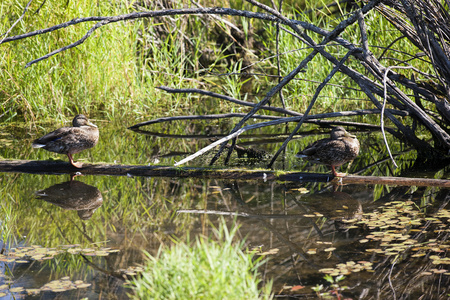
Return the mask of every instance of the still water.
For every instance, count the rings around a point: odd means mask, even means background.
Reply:
[[[260,270],[264,280],[273,280],[274,295],[289,295],[293,298],[317,299],[315,289],[323,283],[322,292],[332,291],[323,276],[331,273],[334,278],[344,273],[345,277],[339,284],[343,296],[353,299],[402,299],[447,299],[450,292],[450,269],[446,260],[450,246],[448,239],[450,232],[450,190],[440,188],[350,185],[337,187],[323,183],[306,183],[165,178],[113,176],[77,176],[73,179],[67,174],[34,174],[0,173],[1,217],[0,221],[2,249],[0,283],[0,299],[126,299],[131,291],[126,287],[124,279],[134,273],[145,257],[143,250],[155,255],[160,246],[172,244],[174,239],[185,241],[187,236],[210,235],[223,218],[229,227],[236,223],[239,227],[237,239],[245,239],[248,249],[269,258]],[[186,133],[198,134],[198,125],[185,127],[153,128],[155,134],[138,134],[125,129],[122,123],[96,122],[102,130],[98,147],[75,156],[84,162],[149,165],[157,163],[169,165],[209,143],[209,138],[222,132],[224,124],[208,125],[208,134],[185,138]],[[360,170],[365,175],[397,175],[412,169],[414,153],[408,151],[396,157],[402,168],[395,170],[385,158],[383,146],[374,140],[378,133],[357,133],[363,147],[361,153],[349,169],[352,174]],[[30,145],[33,138],[54,128],[56,124],[41,124],[33,129],[16,124],[0,129],[3,143],[0,155],[6,159],[22,159],[43,160],[68,158],[40,150],[32,150]],[[310,165],[295,159],[294,154],[308,142],[325,136],[309,135],[292,142],[276,168],[328,173],[327,167]],[[242,137],[243,142],[271,153],[275,152],[281,141],[271,136],[281,132],[258,132],[249,137]],[[236,158],[231,162],[234,167],[264,166],[265,161],[244,161]],[[448,167],[425,175],[449,178]],[[394,154],[406,150],[393,143]],[[205,165],[205,161],[197,160],[192,165]]]

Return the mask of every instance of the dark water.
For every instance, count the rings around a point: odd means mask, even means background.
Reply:
[[[143,263],[143,250],[155,255],[161,245],[170,245],[174,238],[184,241],[187,236],[208,235],[224,219],[230,228],[235,222],[239,227],[237,239],[246,239],[248,248],[267,253],[268,261],[260,270],[264,280],[273,280],[273,293],[303,299],[317,299],[313,287],[324,284],[323,292],[332,290],[325,280],[323,269],[345,264],[352,266],[370,263],[370,271],[351,266],[339,286],[348,288],[340,293],[350,299],[394,299],[394,294],[397,299],[448,299],[450,267],[434,257],[448,257],[450,219],[449,190],[430,187],[405,187],[352,185],[335,187],[329,184],[195,179],[102,176],[77,176],[72,182],[69,175],[49,175],[0,173],[2,205],[0,221],[4,254],[16,252],[13,248],[35,246],[61,251],[50,259],[44,260],[29,256],[22,260],[1,261],[0,285],[7,284],[0,299],[126,299],[129,291],[124,284],[125,270]],[[137,134],[124,129],[124,125],[97,121],[101,126],[101,140],[95,149],[78,154],[75,158],[91,162],[98,162],[147,165],[157,163],[169,165],[209,143],[208,137],[184,138]],[[363,146],[361,154],[350,167],[351,174],[361,170],[364,175],[397,175],[412,169],[414,153],[410,151],[396,157],[401,168],[396,170],[387,162],[380,162],[387,156],[382,145],[376,142],[377,133],[357,133]],[[15,125],[14,129],[3,126],[1,155],[8,159],[68,159],[42,150],[31,150],[30,143],[34,135],[46,131]],[[330,172],[326,167],[309,165],[294,158],[294,154],[307,143],[324,136],[309,136],[293,142],[276,167],[316,172]],[[45,291],[33,296],[13,288],[37,289],[52,281],[65,278],[73,282],[79,280],[91,286],[64,292]],[[281,143],[269,135],[279,132],[259,132],[241,141],[272,154]],[[85,252],[72,254],[67,250],[71,248],[120,250],[103,256]],[[196,134],[200,129],[193,125],[185,128],[170,128],[171,135]],[[232,166],[264,166],[265,160],[247,161],[234,158]],[[208,126],[207,131],[213,135],[223,131],[222,124]],[[425,175],[448,178],[448,168]],[[394,143],[394,154],[406,149]],[[408,248],[400,248],[404,240],[410,241]],[[157,127],[154,132],[167,132],[167,128]],[[28,136],[29,140],[19,140],[16,136]],[[194,164],[201,165],[206,162],[200,158]],[[305,286],[292,292],[291,286]],[[396,241],[389,237],[397,233]]]

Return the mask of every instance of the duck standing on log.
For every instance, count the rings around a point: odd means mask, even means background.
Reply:
[[[344,173],[337,173],[334,167],[340,166],[347,162],[352,160],[357,157],[361,145],[355,135],[349,134],[343,127],[339,126],[332,129],[330,134],[330,138],[321,139],[311,144],[297,154],[296,157],[305,158],[313,162],[319,163],[331,166],[333,176],[341,177],[345,175]]]
[[[95,125],[88,120],[86,116],[79,114],[73,118],[73,127],[63,127],[45,135],[42,137],[33,141],[32,148],[42,148],[48,151],[67,155],[72,165],[77,168],[81,168],[84,163],[78,162],[74,162],[72,155],[93,147],[97,144],[99,137],[99,131],[96,125]]]

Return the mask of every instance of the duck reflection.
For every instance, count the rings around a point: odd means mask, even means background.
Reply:
[[[101,192],[95,187],[76,180],[71,180],[66,182],[54,185],[46,189],[38,191],[36,193],[37,198],[53,204],[67,210],[76,210],[78,215],[82,220],[86,220],[90,219],[95,211],[102,205],[103,199]]]
[[[336,229],[340,230],[344,230],[350,225],[344,222],[351,219],[361,219],[363,214],[362,204],[347,193],[334,191],[336,192],[327,192],[309,195],[303,198],[308,204],[308,207],[312,210],[319,212],[328,218],[329,218],[335,222]]]

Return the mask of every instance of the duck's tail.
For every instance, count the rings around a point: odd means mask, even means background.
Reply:
[[[32,148],[41,148],[47,146],[45,144],[33,143],[32,146]]]

